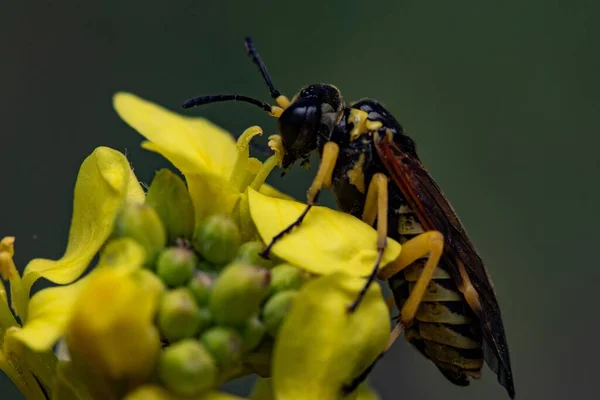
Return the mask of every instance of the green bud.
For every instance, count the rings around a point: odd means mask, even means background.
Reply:
[[[262,301],[268,291],[270,276],[269,270],[244,264],[234,263],[226,267],[216,281],[213,287],[210,299],[209,306],[214,319],[220,324],[232,326],[242,326],[249,317],[258,313]]]
[[[222,267],[213,264],[205,260],[202,260],[198,262],[197,267],[199,270],[211,273],[215,273],[219,271]]]
[[[159,253],[166,245],[166,235],[165,230],[157,213],[152,207],[146,204],[136,203],[129,202],[125,204],[119,213],[115,222],[114,233],[115,237],[129,237],[135,240],[144,247],[146,254],[146,265],[152,265]]]
[[[199,306],[205,306],[209,304],[210,296],[215,281],[215,277],[210,274],[203,272],[197,272],[192,279],[188,284],[188,287],[192,294],[193,294],[196,301]]]
[[[236,253],[240,245],[241,239],[239,230],[236,224],[227,215],[215,215],[207,218],[196,230],[193,243],[195,248],[205,259],[214,264],[224,264],[232,260]]]
[[[191,339],[187,339],[171,346],[165,349],[160,357],[158,365],[158,375],[163,384],[171,391],[177,394],[187,396],[197,395],[210,389],[215,385],[218,371],[214,360],[210,354],[201,344],[196,341]]]
[[[132,277],[137,280],[141,286],[146,287],[150,289],[152,293],[155,293],[157,298],[166,292],[166,288],[162,280],[157,277],[157,275],[147,269],[139,269],[132,274]]]
[[[200,341],[216,361],[217,365],[225,367],[230,366],[241,359],[242,351],[242,338],[235,330],[224,327],[217,326],[210,329],[203,333],[200,337]]]
[[[289,264],[281,264],[274,267],[271,271],[271,280],[269,294],[270,295],[287,290],[297,290],[303,285],[306,280],[307,274],[302,270]]]
[[[214,325],[214,321],[210,312],[207,308],[200,308],[199,311],[199,324],[198,333],[201,334]]]
[[[173,241],[178,238],[191,238],[193,233],[194,225],[194,210],[192,201],[186,186],[182,179],[168,169],[160,169],[156,174],[148,190],[146,198],[146,203],[152,206],[156,211],[165,227],[169,241]]]
[[[239,331],[243,340],[243,350],[245,353],[251,351],[257,347],[260,343],[264,337],[266,333],[266,327],[264,323],[256,316],[255,316],[248,319],[244,325]]]
[[[187,288],[179,288],[166,293],[162,298],[159,306],[158,317],[158,325],[161,333],[170,343],[186,338],[194,337],[198,333],[202,318],[198,307],[193,296]]]
[[[268,333],[273,337],[275,337],[280,326],[283,320],[287,314],[291,306],[293,300],[298,291],[289,290],[277,293],[268,300],[263,309],[263,320],[266,326]]]
[[[156,268],[157,275],[169,286],[172,287],[180,286],[186,284],[192,277],[198,260],[193,251],[182,247],[171,247],[161,252],[158,258]]]
[[[236,256],[236,261],[242,262],[248,264],[266,268],[271,268],[273,264],[272,260],[261,257],[260,254],[265,248],[265,246],[262,242],[258,241],[250,241],[252,242],[247,242],[241,245]]]

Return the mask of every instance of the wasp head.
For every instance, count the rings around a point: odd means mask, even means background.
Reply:
[[[293,98],[291,103],[282,113],[278,121],[278,129],[282,139],[284,151],[282,166],[288,169],[297,159],[307,159],[313,151],[317,149],[319,136],[327,139],[342,116],[344,106],[341,94],[338,89],[331,85],[323,84],[316,84],[305,87]]]

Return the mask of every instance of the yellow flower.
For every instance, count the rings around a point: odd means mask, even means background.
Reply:
[[[389,312],[381,296],[381,291],[378,285],[370,286],[360,306],[355,312],[348,313],[348,305],[354,300],[364,284],[364,280],[345,273],[335,273],[317,278],[304,285],[298,293],[288,314],[285,319],[276,339],[272,364],[273,372],[273,385],[275,398],[288,400],[305,399],[336,400],[340,398],[343,386],[348,384],[371,364],[385,348],[390,330]]]
[[[196,226],[209,215],[221,213],[235,214],[241,226],[243,236],[248,238],[252,233],[247,207],[246,188],[252,187],[266,194],[283,198],[289,198],[264,183],[271,170],[281,162],[280,144],[276,140],[272,140],[269,145],[277,152],[263,164],[258,159],[249,157],[249,142],[255,136],[262,134],[262,130],[257,126],[247,129],[240,137],[236,143],[229,133],[203,118],[184,117],[129,93],[117,93],[113,100],[114,107],[120,117],[149,141],[143,142],[142,147],[161,154],[185,175],[189,192],[194,206]]]
[[[389,314],[378,286],[372,285],[357,312],[347,313],[347,307],[356,297],[365,282],[362,278],[371,272],[377,257],[377,235],[373,228],[352,216],[322,207],[314,207],[308,214],[302,225],[275,245],[272,250],[277,256],[322,277],[308,284],[300,291],[275,343],[273,367],[275,398],[290,399],[337,399],[341,394],[341,389],[375,360],[385,346],[390,329]],[[202,118],[184,117],[128,93],[119,93],[114,98],[115,109],[126,122],[150,141],[143,144],[145,148],[162,154],[185,175],[195,211],[197,225],[210,214],[223,213],[238,215],[245,240],[256,232],[267,243],[300,215],[305,206],[279,194],[264,184],[267,174],[282,161],[283,150],[277,136],[271,137],[270,146],[276,153],[263,164],[249,156],[249,142],[252,137],[263,132],[257,126],[243,132],[236,145],[228,133]],[[398,257],[401,245],[390,238],[382,260],[383,267]],[[370,392],[363,390],[352,393],[349,398],[372,397]],[[245,226],[252,218],[252,227]]]
[[[66,252],[60,260],[35,259],[29,262],[23,274],[22,281],[14,284],[11,277],[11,288],[22,286],[22,296],[13,297],[14,309],[19,315],[24,328],[14,335],[34,351],[47,351],[62,335],[70,317],[75,298],[85,284],[85,278],[70,285],[43,289],[28,300],[30,289],[37,279],[42,277],[54,283],[65,284],[73,282],[80,277],[111,233],[116,214],[125,201],[144,201],[144,193],[125,156],[119,152],[106,147],[99,147],[85,159],[80,168],[74,192],[73,214]]]
[[[91,274],[76,301],[66,333],[66,339],[72,361],[81,371],[81,376],[95,398],[110,399],[118,399],[129,389],[145,381],[152,372],[161,346],[158,330],[153,322],[158,299],[164,290],[161,281],[149,271],[141,268],[145,257],[144,249],[132,239],[125,238],[110,242],[103,252],[100,263]]]

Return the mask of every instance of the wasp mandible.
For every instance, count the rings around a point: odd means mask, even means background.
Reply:
[[[363,291],[349,308],[350,312],[357,307],[368,286],[377,277],[388,281],[393,293],[393,299],[400,312],[400,323],[392,333],[394,340],[404,326],[406,339],[435,364],[447,379],[456,385],[467,386],[471,379],[479,379],[484,359],[513,399],[515,394],[508,348],[499,305],[490,279],[480,257],[451,205],[417,156],[415,144],[392,114],[374,99],[363,99],[346,105],[339,90],[331,84],[315,84],[304,87],[290,100],[276,89],[250,38],[245,39],[247,53],[260,72],[276,105],[242,95],[226,94],[196,97],[185,102],[184,108],[222,101],[243,101],[259,107],[276,118],[284,152],[282,167],[287,169],[300,159],[305,163],[313,152],[319,151],[320,161],[316,176],[307,193],[307,206],[297,220],[274,238],[265,250],[266,254],[279,239],[299,225],[317,200],[319,192],[324,188],[332,188],[340,209],[361,219],[376,228],[378,233],[378,259]],[[398,259],[381,271],[379,265],[388,236],[402,243],[402,251]]]

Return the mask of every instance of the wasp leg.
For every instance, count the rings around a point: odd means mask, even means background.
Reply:
[[[379,279],[388,279],[424,256],[430,255],[417,281],[408,298],[400,311],[400,321],[404,326],[408,326],[412,321],[419,305],[421,302],[428,284],[432,278],[443,251],[444,243],[444,237],[439,231],[428,231],[417,236],[402,244],[402,250],[398,258],[383,269],[379,275]]]
[[[377,216],[377,228],[378,238],[377,242],[378,256],[375,264],[370,275],[368,276],[367,281],[359,293],[355,300],[348,309],[349,313],[355,311],[366,293],[369,287],[378,275],[381,261],[387,242],[387,224],[388,202],[388,177],[381,173],[375,173],[372,178],[368,189],[362,219],[368,224],[372,226]]]
[[[307,206],[299,217],[291,224],[272,238],[265,250],[260,254],[263,258],[267,258],[274,244],[302,223],[308,212],[316,202],[321,189],[331,187],[332,176],[339,152],[339,146],[333,142],[327,142],[324,146],[321,161],[316,176],[307,193]]]

